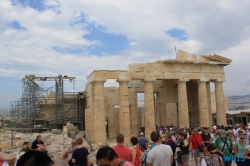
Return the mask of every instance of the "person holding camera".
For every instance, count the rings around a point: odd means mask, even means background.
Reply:
[[[216,140],[214,144],[218,149],[218,152],[220,156],[230,156],[231,158],[232,154],[232,150],[234,149],[231,139],[226,135],[226,131],[224,129],[220,129],[219,132],[219,136]],[[222,157],[224,165],[225,166],[231,166],[232,164],[232,160],[225,161],[225,159],[226,158]]]

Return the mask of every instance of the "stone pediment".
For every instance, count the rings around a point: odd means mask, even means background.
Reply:
[[[177,63],[178,61],[181,62],[190,62],[199,63],[216,64],[228,65],[230,64],[232,60],[219,55],[213,54],[215,55],[197,55],[186,52],[182,50],[178,50],[177,55]]]

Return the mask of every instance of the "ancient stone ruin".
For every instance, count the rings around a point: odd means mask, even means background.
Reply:
[[[224,66],[229,65],[232,60],[226,58],[218,55],[207,56],[203,55],[199,56],[178,50],[177,59],[163,60],[147,63],[131,63],[128,70],[94,70],[88,77],[88,83],[86,87],[86,92],[87,108],[85,111],[85,123],[86,139],[92,143],[105,143],[107,138],[115,138],[115,134],[121,132],[125,135],[125,143],[129,144],[129,138],[133,135],[138,135],[138,130],[142,123],[142,119],[144,119],[145,129],[145,134],[146,138],[150,139],[150,133],[155,130],[155,125],[174,125],[182,128],[187,127],[210,126],[217,120],[216,124],[221,124],[226,125],[226,110],[227,100],[224,94],[223,87],[223,83],[225,80]],[[144,111],[138,110],[137,101],[137,93],[144,92]],[[116,79],[120,87],[108,87],[104,88],[104,84],[109,79]],[[215,89],[215,103],[211,103],[210,82],[214,83]],[[214,120],[212,116],[212,109],[214,105],[216,109]]]

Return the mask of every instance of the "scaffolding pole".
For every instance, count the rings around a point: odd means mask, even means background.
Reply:
[[[10,111],[11,121],[18,126],[18,124],[26,123],[24,124],[34,125],[36,120],[39,118],[40,113],[43,108],[46,108],[46,105],[51,105],[54,103],[55,108],[54,112],[48,120],[52,126],[57,128],[64,123],[66,114],[71,111],[75,114],[78,114],[79,110],[77,106],[77,101],[72,101],[73,99],[77,100],[76,92],[73,92],[72,98],[69,102],[68,99],[64,99],[64,80],[70,80],[70,82],[75,81],[75,77],[71,77],[59,75],[56,77],[37,77],[33,75],[26,76],[22,80],[22,94],[21,98],[17,101],[11,101],[10,106]],[[41,88],[35,81],[55,81],[55,85],[47,89]],[[55,87],[55,95],[53,98],[49,97],[48,92]],[[77,124],[79,119],[77,115],[75,120]],[[46,100],[55,101],[51,103],[47,103]],[[65,111],[65,101],[68,105]],[[43,96],[45,104],[41,100]],[[43,120],[46,121],[44,116]],[[72,116],[71,114],[66,116]],[[11,127],[16,127],[15,125]],[[75,86],[75,84],[72,85]],[[75,89],[75,87],[72,88]]]

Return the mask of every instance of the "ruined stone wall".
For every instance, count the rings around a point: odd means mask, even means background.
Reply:
[[[165,126],[166,125],[170,125],[174,122],[168,120],[171,119],[173,117],[175,120],[177,114],[174,113],[174,107],[168,107],[168,110],[167,107],[166,106],[170,104],[177,103],[178,101],[178,93],[177,84],[173,81],[175,80],[162,80],[162,88],[161,86],[162,91],[160,91],[159,98],[160,106],[159,104],[160,114],[160,124]],[[177,113],[177,108],[176,111]],[[167,112],[168,111],[168,114]]]

